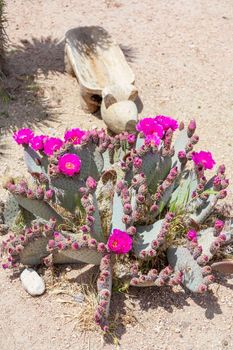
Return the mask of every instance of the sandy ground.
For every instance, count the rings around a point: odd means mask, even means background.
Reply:
[[[51,0],[47,1],[33,0],[7,0],[7,7],[9,46],[7,89],[9,95],[0,106],[0,124],[6,149],[2,159],[0,176],[9,172],[20,173],[23,168],[22,156],[11,140],[11,131],[29,124],[34,130],[58,134],[72,126],[86,128],[105,125],[98,117],[86,114],[81,110],[78,97],[78,85],[75,79],[65,74],[63,65],[64,33],[70,28],[81,25],[103,25],[115,38],[121,46],[136,76],[136,83],[144,106],[140,116],[169,115],[184,121],[196,117],[200,139],[199,148],[212,151],[217,163],[225,163],[228,169],[228,175],[232,179],[233,144],[232,137],[233,113],[233,51],[233,0],[153,0],[121,0],[117,1],[105,0]],[[114,316],[123,311],[126,320],[132,313],[137,319],[136,325],[130,324],[125,327],[120,319],[116,332],[122,349],[198,350],[204,348],[208,350],[233,349],[232,322],[232,296],[233,280],[229,278],[228,282],[222,280],[219,288],[216,283],[206,296],[194,296],[179,289],[173,292],[168,289],[148,289],[140,293],[132,289],[128,298],[124,295],[115,295],[112,308]],[[50,293],[34,299],[25,294],[18,279],[11,280],[5,271],[0,271],[0,350],[20,350],[101,349],[103,345],[100,335],[96,333],[81,334],[73,316],[66,322],[65,314],[75,315],[82,306],[65,303]],[[104,345],[104,349],[114,349],[114,344],[109,341]]]

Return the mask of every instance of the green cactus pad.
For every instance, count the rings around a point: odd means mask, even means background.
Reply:
[[[211,245],[217,238],[214,234],[215,231],[214,228],[207,228],[207,229],[200,231],[198,235],[198,242],[202,247],[203,250],[202,253],[208,256],[209,260],[212,259],[214,254],[211,253],[210,249]],[[223,232],[226,236],[226,243],[232,239],[233,237],[233,229],[231,230],[226,230],[228,231],[223,230]]]
[[[63,250],[65,251],[54,252],[53,255],[53,262],[56,264],[67,264],[83,262],[88,264],[99,265],[101,261],[102,255],[102,254],[95,250],[93,250],[86,248],[82,248],[76,251],[75,251],[71,249]]]
[[[27,245],[25,246],[23,250],[20,254],[20,262],[24,265],[30,265],[28,266],[38,265],[42,262],[43,258],[47,256],[49,254],[46,248],[48,242],[48,238],[44,236],[42,236],[32,241]]]
[[[63,222],[63,218],[46,202],[36,199],[29,199],[19,195],[14,195],[14,197],[17,201],[19,205],[30,212],[34,215],[47,221],[52,218],[52,217],[56,219],[58,224]]]
[[[217,201],[216,194],[210,194],[208,200],[203,200],[199,199],[200,203],[198,205],[196,209],[195,210],[195,206],[194,207],[191,214],[190,213],[189,217],[198,224],[202,224],[209,216],[212,212],[213,211]],[[195,200],[193,204],[195,205],[195,204]]]
[[[198,183],[197,177],[195,172],[193,171],[186,171],[182,177],[178,186],[172,194],[169,203],[169,211],[176,212],[182,211],[186,208],[185,207],[189,202],[191,200],[193,191],[195,191]]]
[[[61,174],[57,176],[50,179],[50,188],[51,188],[55,191],[57,203],[63,207],[67,210],[73,213],[77,207],[78,206],[80,205],[80,195],[79,191],[80,187],[85,187],[85,182],[83,181],[77,176],[70,178]]]
[[[172,167],[173,167],[177,166],[179,171],[180,171],[181,167],[181,164],[178,157],[178,153],[181,151],[185,151],[185,149],[186,147],[189,142],[189,138],[187,133],[187,129],[184,129],[180,131],[176,139],[174,144],[174,148],[175,152],[172,158]]]
[[[122,218],[124,214],[123,210],[123,206],[121,197],[116,193],[114,194],[113,203],[112,215],[111,228],[111,232],[113,228],[114,229],[118,229],[124,231],[126,231],[126,227],[124,223],[122,222]]]
[[[144,226],[137,226],[137,234],[135,237],[133,245],[133,250],[136,256],[140,256],[141,251],[146,250],[146,251],[150,249],[152,241],[156,239],[162,227],[163,221],[165,220],[160,220],[153,223],[155,224]]]
[[[29,172],[32,173],[46,173],[48,165],[48,161],[46,156],[42,158],[31,148],[28,146],[24,148],[24,159],[27,166]]]
[[[203,282],[202,268],[197,264],[196,260],[193,259],[193,257],[187,248],[181,247],[170,247],[167,251],[167,256],[169,264],[173,267],[175,272],[177,272],[181,271],[184,273],[183,284],[186,287],[191,291],[194,292],[199,292],[199,286],[204,283]]]
[[[98,204],[95,193],[93,195],[93,204],[95,207],[95,211],[93,214],[93,216],[95,220],[93,227],[93,232],[91,232],[92,239],[93,238],[94,238],[99,242],[104,242],[105,240],[105,239],[101,223],[101,220],[99,211]]]
[[[18,216],[20,212],[20,208],[18,202],[15,197],[11,194],[9,194],[4,204],[3,216],[4,218],[4,224],[8,225],[9,227],[14,225],[16,222],[17,216]]]

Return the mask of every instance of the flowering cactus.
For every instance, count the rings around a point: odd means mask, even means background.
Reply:
[[[193,148],[199,137],[195,134],[196,124],[193,119],[185,130],[183,123],[178,126],[177,121],[169,117],[159,116],[154,118],[146,118],[138,123],[135,134],[124,133],[111,138],[104,130],[85,131],[78,129],[73,129],[66,132],[63,140],[42,135],[36,137],[30,129],[22,129],[14,134],[15,141],[23,147],[25,159],[29,172],[32,176],[33,181],[9,179],[4,186],[10,193],[9,199],[1,209],[4,225],[8,227],[15,227],[16,217],[20,210],[24,225],[20,233],[10,231],[2,246],[2,267],[7,268],[15,268],[21,264],[28,265],[66,263],[84,262],[100,265],[100,275],[97,282],[98,296],[98,305],[94,319],[104,331],[108,330],[108,317],[113,276],[126,279],[129,285],[140,287],[182,284],[194,292],[204,292],[212,281],[211,266],[213,258],[220,249],[233,239],[233,227],[217,219],[213,228],[199,229],[212,212],[218,200],[225,197],[228,184],[225,174],[225,168],[222,164],[217,170],[217,174],[207,181],[206,170],[212,169],[215,163],[210,152],[194,152]],[[186,233],[172,230],[175,215],[180,215]],[[172,140],[174,131],[178,133],[173,147]],[[147,268],[145,272],[145,260]]]

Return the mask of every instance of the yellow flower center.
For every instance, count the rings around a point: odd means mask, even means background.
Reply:
[[[112,243],[112,245],[115,249],[118,245],[118,244],[117,240],[114,240]]]
[[[75,167],[75,165],[73,163],[69,162],[67,162],[65,166],[66,166],[67,169],[74,169]]]

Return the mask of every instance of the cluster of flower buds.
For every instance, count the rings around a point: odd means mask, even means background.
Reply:
[[[174,217],[174,213],[169,213],[171,212],[167,213],[164,219],[160,230],[158,234],[156,235],[154,240],[152,240],[150,247],[146,250],[141,250],[140,254],[140,258],[143,259],[144,259],[156,256],[156,252],[160,245],[163,244],[164,241],[168,232],[172,221]]]
[[[61,251],[69,249],[76,251],[81,249],[83,248],[87,248],[97,250],[98,248],[98,244],[96,240],[92,238],[89,238],[85,235],[82,236],[81,240],[77,240],[74,238],[68,235],[69,236],[65,236],[58,231],[54,231],[56,232],[53,232],[53,239],[49,239],[47,246],[47,250],[51,252],[55,250]]]
[[[158,271],[155,269],[151,269],[147,274],[143,274],[135,276],[130,280],[130,285],[135,286],[151,286],[155,285],[156,281],[158,277]]]
[[[50,189],[46,190],[42,186],[38,186],[34,188],[29,188],[28,184],[26,180],[21,180],[17,183],[16,184],[14,180],[10,179],[5,183],[4,188],[5,188],[11,193],[15,195],[17,195],[30,199],[35,199],[47,201],[52,201],[54,198],[54,190]]]
[[[161,229],[157,237],[157,242],[158,240],[159,245],[163,243],[165,238],[169,231],[171,223],[174,218],[175,214],[171,212],[168,212],[165,216]]]
[[[111,259],[110,254],[106,254],[108,255],[104,255],[101,261],[100,268],[100,273],[99,277],[97,281],[98,299],[98,305],[95,312],[95,316],[94,316],[96,324],[98,324],[104,332],[107,332],[109,328],[107,318],[108,318],[110,302],[111,294],[112,277],[111,264]]]
[[[219,192],[219,196],[222,198],[225,198],[225,190],[228,186],[229,185],[229,181],[226,177],[225,172],[225,167],[224,165],[220,165],[218,169],[217,174],[214,178],[213,183],[213,188],[214,190]]]
[[[2,243],[1,250],[5,253],[6,261],[2,263],[3,268],[13,268],[17,267],[19,262],[20,262],[20,258],[21,254],[26,247],[33,241],[44,236],[46,237],[50,237],[55,227],[56,223],[55,219],[51,218],[49,222],[45,225],[34,223],[30,228],[26,228],[22,234],[16,235],[10,232],[6,238]]]
[[[81,187],[79,190],[82,196],[81,201],[83,207],[86,213],[86,221],[85,225],[82,226],[81,229],[84,235],[85,234],[89,233],[94,230],[93,229],[95,221],[95,217],[94,216],[96,209],[94,204],[94,200],[93,193],[95,192],[97,184],[95,179],[89,176],[86,181],[86,187]]]
[[[166,284],[169,285],[173,286],[182,283],[183,279],[183,273],[184,272],[180,271],[176,273],[173,273],[173,270],[171,266],[167,266],[158,273],[159,272],[155,269],[151,269],[147,274],[139,274],[137,270],[137,276],[136,273],[135,273],[130,281],[130,285],[135,286],[141,287],[152,286],[158,286],[160,287]]]

